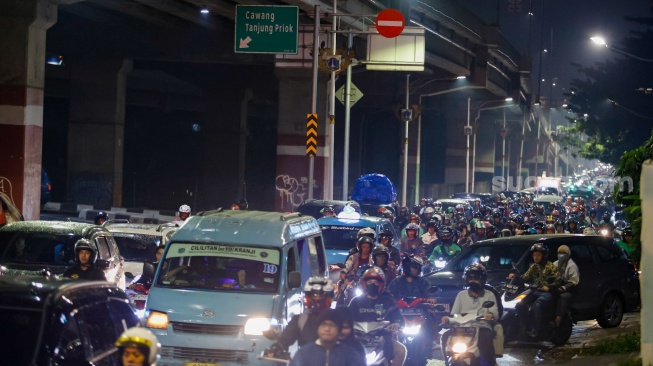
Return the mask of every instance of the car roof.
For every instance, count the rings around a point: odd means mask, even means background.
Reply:
[[[245,210],[233,210],[223,211],[219,209],[213,211],[201,212],[189,218],[175,233],[170,242],[224,242],[258,246],[262,244],[279,247],[298,238],[320,234],[320,230],[316,220],[312,217],[296,213],[285,214],[276,212]]]
[[[554,202],[563,201],[563,199],[561,196],[553,195],[541,195],[534,199],[533,198],[533,202],[543,202],[547,203]]]
[[[318,225],[338,225],[342,226],[365,227],[375,227],[379,224],[387,222],[389,223],[390,221],[384,218],[377,217],[371,216],[363,216],[359,219],[352,219],[338,218],[333,216],[331,217],[324,217],[317,220]]]
[[[107,234],[110,234],[108,230],[102,227],[93,224],[67,221],[23,221],[17,222],[9,223],[0,229],[0,232],[39,232],[51,234],[86,236],[93,232],[103,232]]]
[[[579,234],[536,234],[534,235],[520,235],[508,237],[495,238],[491,239],[482,240],[472,244],[471,246],[494,244],[523,245],[529,244],[533,244],[537,242],[541,242],[546,244],[547,241],[554,240],[559,240],[570,239],[580,237],[584,237],[587,235]],[[600,236],[596,236],[597,238],[601,238]]]
[[[158,229],[160,225],[154,224],[127,223],[117,223],[103,226],[112,233],[117,233],[140,234],[147,234],[155,236],[162,236],[162,231]]]
[[[467,200],[463,199],[455,198],[445,198],[441,199],[437,199],[436,202],[447,203],[455,203],[466,204],[468,203]]]

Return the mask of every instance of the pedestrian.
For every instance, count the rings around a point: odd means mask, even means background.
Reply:
[[[103,271],[95,267],[95,263],[97,258],[97,250],[94,244],[90,240],[84,239],[79,239],[75,244],[74,249],[76,264],[68,269],[63,273],[63,277],[78,279],[106,281],[106,277]]]

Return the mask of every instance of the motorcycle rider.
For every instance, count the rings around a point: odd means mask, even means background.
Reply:
[[[358,322],[372,322],[386,320],[390,322],[388,328],[390,331],[385,338],[385,346],[384,353],[391,362],[392,366],[403,365],[406,357],[406,350],[405,346],[397,341],[392,340],[392,333],[397,332],[404,324],[403,317],[391,294],[383,290],[386,283],[384,273],[378,268],[374,267],[365,271],[361,278],[361,283],[365,294],[353,298],[348,306],[351,308],[354,314],[354,320]]]
[[[499,231],[504,228],[505,228],[505,223],[503,222],[503,218],[502,211],[498,208],[493,210],[492,215],[492,223],[496,228],[497,231]]]
[[[400,247],[400,251],[412,254],[419,253],[417,254],[422,254],[424,244],[421,239],[418,235],[420,229],[418,225],[412,222],[405,227],[406,236],[401,239]]]
[[[563,234],[568,233],[568,232],[564,230],[565,225],[563,221],[559,219],[555,222],[554,226],[556,235],[557,234]]]
[[[109,215],[107,213],[103,211],[99,211],[95,217],[94,220],[94,224],[97,225],[102,225],[109,219]]]
[[[328,206],[321,209],[320,212],[323,216],[324,217],[329,217],[336,216],[335,212],[332,206]]]
[[[558,272],[562,279],[562,285],[557,288],[558,298],[557,303],[556,316],[554,322],[556,326],[559,326],[563,316],[565,315],[577,295],[577,288],[579,281],[579,271],[577,265],[571,258],[571,253],[570,248],[566,245],[561,245],[557,251],[558,260],[553,263],[557,267]]]
[[[133,327],[124,331],[116,341],[115,345],[121,355],[121,366],[155,366],[159,350],[161,346],[156,337],[150,330],[142,327]]]
[[[556,230],[554,225],[552,224],[546,224],[544,234],[556,234]]]
[[[578,222],[576,218],[574,216],[567,221],[567,231],[572,234],[580,234],[581,232],[580,228],[578,226]]]
[[[424,234],[424,230],[420,227],[420,218],[417,214],[413,214],[411,215],[410,216],[410,222],[404,228],[401,233],[401,237],[404,238],[407,236],[407,228],[412,224],[416,224],[414,225],[418,227],[418,233],[415,234],[415,236],[420,237]]]
[[[481,221],[478,221],[474,224],[475,232],[470,235],[470,239],[471,239],[474,244],[478,241],[487,239],[486,232],[485,224]]]
[[[554,298],[550,291],[552,289],[557,289],[560,285],[562,281],[557,268],[553,263],[548,260],[548,247],[542,243],[536,243],[531,246],[530,251],[534,262],[528,270],[520,277],[525,281],[537,287],[537,289],[532,292],[521,302],[526,305],[533,304],[533,311],[531,323],[531,328],[526,334],[533,338],[537,338],[541,321],[544,311],[547,311],[553,304]],[[516,274],[510,273],[507,279],[512,279]]]
[[[589,210],[589,215],[586,219],[587,225],[597,229],[600,224],[600,220],[597,216],[597,211],[594,207]]]
[[[366,235],[364,235],[359,238],[357,242],[357,246],[358,252],[352,255],[346,260],[345,267],[341,273],[341,279],[343,273],[346,275],[351,275],[355,274],[356,270],[360,267],[364,265],[373,265],[373,259],[371,253],[371,251],[374,245],[374,240]]]
[[[184,221],[191,215],[191,207],[186,204],[184,204],[179,207],[178,214],[178,218],[177,216],[174,220],[173,218],[173,222]]]
[[[74,246],[75,259],[77,263],[74,266],[67,269],[61,276],[76,279],[80,279],[102,281],[106,281],[106,277],[103,271],[96,267],[95,264],[98,254],[95,246],[89,239],[79,239]]]
[[[421,236],[422,241],[424,245],[430,247],[432,242],[437,241],[438,237],[436,233],[436,228],[437,224],[435,220],[429,220],[427,224],[427,232]]]
[[[300,348],[304,345],[316,341],[318,336],[319,315],[326,309],[330,308],[332,299],[334,294],[334,287],[332,281],[326,277],[312,276],[306,282],[304,288],[304,306],[305,310],[302,314],[294,315],[291,319],[287,326],[279,336],[276,342],[263,352],[266,354],[272,354],[278,357],[284,357],[280,355],[287,355],[288,348],[296,342]]]
[[[379,235],[379,243],[385,247],[389,254],[389,263],[397,267],[401,261],[400,251],[392,245],[392,243],[394,236],[391,230],[385,228]]]
[[[444,258],[447,262],[460,253],[462,249],[457,244],[453,243],[452,232],[451,228],[446,227],[440,228],[440,234],[441,238],[439,242],[433,249],[429,258],[429,261],[432,262],[440,258]]]
[[[483,316],[484,320],[490,322],[494,331],[493,332],[486,328],[481,328],[480,331],[478,347],[483,358],[485,358],[489,365],[495,365],[496,356],[502,357],[504,338],[502,326],[498,322],[499,314],[499,310],[498,306],[500,299],[494,292],[486,289],[485,285],[487,278],[487,271],[483,265],[479,263],[474,263],[467,266],[464,271],[463,277],[468,288],[458,293],[451,309],[451,315],[464,315],[469,313],[478,314],[484,302],[489,301],[494,303]],[[442,337],[442,350],[444,351],[449,334],[445,333]],[[446,324],[450,321],[448,316],[444,316],[441,321]]]
[[[373,262],[375,266],[380,268],[383,270],[387,282],[391,282],[393,280],[397,277],[397,269],[395,265],[389,263],[389,253],[383,245],[378,245],[373,249],[372,254]]]
[[[420,276],[422,267],[422,262],[421,264],[417,258],[408,257],[403,259],[402,264],[403,274],[389,283],[387,290],[392,294],[395,299],[401,299],[408,297],[426,298],[429,303],[435,304],[437,301],[428,291],[430,287],[430,283],[424,278]]]

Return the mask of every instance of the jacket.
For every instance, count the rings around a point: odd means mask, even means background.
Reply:
[[[351,346],[340,342],[330,349],[326,349],[321,345],[319,339],[313,343],[307,344],[299,349],[290,362],[290,366],[365,366],[360,357],[351,357],[357,353]]]

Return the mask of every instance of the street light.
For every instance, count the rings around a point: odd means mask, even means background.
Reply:
[[[600,46],[604,46],[614,51],[641,61],[648,62],[653,62],[653,59],[649,59],[641,57],[638,56],[620,49],[614,47],[607,44],[606,40],[603,37],[599,36],[594,36],[589,39],[595,44]]]

